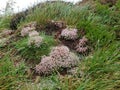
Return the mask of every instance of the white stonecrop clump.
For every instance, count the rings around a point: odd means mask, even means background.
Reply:
[[[50,54],[51,57],[56,59],[59,60],[66,59],[69,55],[70,51],[68,47],[64,46],[56,46],[58,47],[53,47]]]
[[[23,37],[28,35],[28,34],[36,28],[33,27],[24,27],[21,31],[21,36],[23,36]]]
[[[78,38],[77,30],[78,31],[77,29],[67,28],[65,29],[63,29],[61,33],[61,37],[62,37],[68,40],[74,40]]]
[[[36,31],[32,31],[30,32],[29,33],[29,37],[32,37],[39,36],[39,33]]]
[[[80,53],[85,53],[88,49],[88,47],[80,47],[75,50]]]
[[[35,70],[38,74],[42,74],[40,73],[45,74],[50,74],[56,70],[59,70],[61,68],[69,68],[73,67],[77,65],[79,61],[79,59],[74,53],[70,52],[69,48],[65,46],[56,46],[58,47],[54,47],[51,51],[51,52],[48,57],[43,57],[41,61],[37,66],[36,64]]]
[[[70,52],[68,57],[65,58],[60,60],[59,61],[58,59],[56,64],[61,68],[61,67],[64,68],[70,68],[76,66],[78,64],[79,60],[78,55],[77,57],[74,53]]]
[[[36,64],[35,71],[39,74],[49,74],[53,72],[57,67],[57,66],[52,57],[49,56],[47,57],[42,58],[40,63],[37,65]]]
[[[33,37],[29,37],[28,44],[30,46],[40,47],[40,45],[41,45],[43,41],[43,37],[39,36],[35,36]]]
[[[30,46],[40,47],[40,46],[43,42],[43,37],[39,36],[39,33],[36,31],[35,30],[36,22],[33,22],[26,24],[21,31],[21,36],[25,37],[23,36],[29,36],[28,41],[28,46],[29,46],[32,47]]]
[[[88,46],[87,48],[86,44],[88,40],[86,37],[82,37],[84,38],[80,39],[78,45],[76,47],[76,51],[80,53],[84,53],[88,50]]]

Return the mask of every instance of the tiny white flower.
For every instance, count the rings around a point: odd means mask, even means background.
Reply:
[[[49,56],[44,56],[41,60],[41,61],[37,66],[36,64],[35,70],[37,73],[42,74],[51,74],[53,71],[58,70],[61,68],[70,68],[77,65],[79,60],[79,59],[75,54],[70,52],[69,48],[65,46],[58,46],[54,47],[51,51],[51,52]]]
[[[39,46],[41,45],[43,41],[43,37],[39,36],[34,36],[36,37],[30,37],[28,43],[29,46],[33,45],[37,47],[41,47]]]
[[[69,40],[73,40],[77,39],[78,35],[77,34],[77,29],[67,28],[65,29],[63,29],[61,33],[61,37],[62,37]]]
[[[83,37],[83,38],[79,40],[79,42],[76,46],[76,51],[80,53],[84,53],[88,50],[88,46],[87,48],[86,44],[88,40],[86,37]]]
[[[28,35],[30,31],[31,31],[33,30],[29,27],[26,27],[22,29],[21,32],[21,36],[27,36]]]
[[[39,33],[36,31],[33,31],[29,32],[29,37],[39,36]]]

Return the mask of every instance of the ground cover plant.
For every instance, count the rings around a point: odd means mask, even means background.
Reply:
[[[0,19],[0,90],[119,90],[120,88],[120,14],[119,16],[120,10],[120,0],[114,0],[116,1],[110,0],[108,3],[107,0],[84,0],[76,4],[69,3],[61,1],[48,1],[37,5],[32,7],[27,10],[14,15],[7,16],[3,16]]]

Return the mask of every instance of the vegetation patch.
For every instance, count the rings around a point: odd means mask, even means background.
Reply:
[[[37,5],[25,11],[18,13],[14,15],[2,16],[0,18],[0,90],[61,90],[120,90],[120,53],[119,55],[120,49],[120,45],[119,40],[120,36],[119,32],[120,28],[120,0],[83,0],[83,2],[78,2],[77,4],[67,3],[63,1],[48,1]]]

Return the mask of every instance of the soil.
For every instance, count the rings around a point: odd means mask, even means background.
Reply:
[[[61,21],[56,21],[50,20],[52,21],[48,20],[45,25],[41,25],[37,24],[36,27],[36,31],[45,32],[46,35],[51,35],[55,33],[59,32],[63,29],[67,27],[66,26],[65,22]]]

